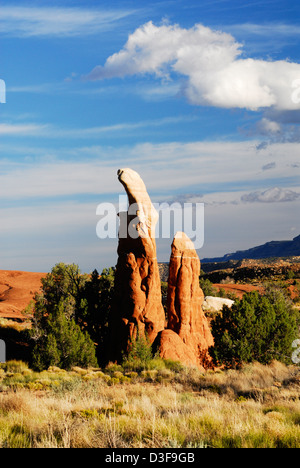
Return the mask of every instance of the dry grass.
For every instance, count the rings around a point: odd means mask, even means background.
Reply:
[[[1,329],[5,329],[7,328],[15,330],[18,332],[20,332],[29,329],[31,325],[29,321],[26,321],[18,322],[14,320],[11,320],[0,317],[0,327]]]
[[[276,362],[269,366],[257,364],[250,365],[239,371],[213,372],[203,375],[194,370],[165,367],[161,364],[155,369],[126,373],[122,368],[112,366],[106,370],[74,368],[70,373],[53,368],[39,374],[34,373],[22,363],[12,362],[0,367],[0,447],[91,448],[191,447],[195,448],[210,447],[300,447],[300,372],[298,368],[285,366]]]

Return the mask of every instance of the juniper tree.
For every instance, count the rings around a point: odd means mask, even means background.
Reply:
[[[280,291],[269,291],[267,295],[262,296],[257,292],[252,292],[244,295],[243,299],[236,301],[232,308],[224,306],[221,314],[216,317],[212,324],[212,332],[215,343],[214,347],[210,350],[216,364],[231,367],[240,366],[243,362],[247,363],[257,361],[266,364],[275,359],[287,363],[291,363],[292,342],[299,337],[299,314],[286,299]]]
[[[39,370],[45,369],[51,365],[55,365],[67,369],[75,365],[87,366],[89,365],[96,366],[97,362],[95,352],[95,345],[86,331],[81,329],[78,323],[81,309],[81,292],[88,277],[81,274],[79,268],[75,265],[65,265],[61,263],[53,268],[51,272],[42,281],[42,287],[41,292],[35,295],[34,313],[31,333],[31,337],[35,343],[33,354],[33,366]]]

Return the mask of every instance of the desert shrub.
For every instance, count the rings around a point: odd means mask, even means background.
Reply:
[[[166,320],[167,318],[167,306],[168,288],[168,282],[162,281],[161,282],[161,288],[162,302],[164,309]]]
[[[42,291],[34,297],[34,313],[32,323],[31,337],[35,344],[33,354],[33,366],[40,370],[52,365],[68,368],[75,365],[84,366],[90,365],[95,367],[100,361],[102,365],[106,361],[104,356],[108,338],[109,317],[114,285],[114,269],[105,269],[100,277],[96,269],[90,276],[81,274],[77,265],[67,265],[59,262],[42,281]]]
[[[76,319],[80,313],[81,292],[88,279],[88,275],[81,274],[79,267],[74,264],[70,264],[58,263],[46,277],[41,280],[42,284],[42,290],[41,294],[36,294],[35,299],[35,313],[40,306],[43,309],[51,310],[57,306],[60,302],[64,303],[66,315]]]
[[[32,357],[32,364],[35,370],[42,370],[52,366],[56,366],[68,369],[75,365],[85,366],[92,365],[97,365],[95,354],[95,346],[87,332],[81,329],[78,323],[81,309],[81,292],[87,280],[87,275],[81,275],[79,268],[75,265],[66,265],[61,263],[56,265],[48,275],[42,281],[42,289],[41,293],[35,295],[35,302],[31,336],[35,344]]]
[[[291,349],[292,343],[299,335],[298,327],[299,313],[295,311],[282,293],[278,290],[273,290],[263,297],[257,292],[246,293],[242,300],[236,302],[230,310],[227,306],[223,307],[222,314],[216,317],[212,324],[212,331],[216,345],[210,350],[216,364],[222,364],[228,367],[240,366],[244,362],[248,363],[255,361],[266,364],[275,359],[284,362],[291,362]]]
[[[86,330],[94,342],[97,343],[96,351],[98,362],[102,365],[107,364],[106,359],[106,352],[109,336],[109,329],[112,303],[114,291],[114,282],[115,272],[113,268],[104,269],[100,276],[97,270],[94,270],[90,277],[85,283],[80,293],[80,311],[78,321],[82,327]]]
[[[134,360],[139,359],[143,362],[145,362],[150,361],[153,357],[152,348],[147,337],[141,336],[137,336],[137,338],[134,338],[131,342],[127,358],[127,360]]]
[[[204,294],[204,296],[214,296],[214,297],[218,295],[218,291],[217,288],[214,287],[212,282],[208,279],[207,279],[200,277],[199,284],[200,282],[200,286]]]
[[[22,373],[26,371],[28,371],[28,364],[22,361],[15,360],[11,360],[4,363],[0,364],[0,368],[1,368],[6,372],[18,373]]]
[[[296,276],[294,271],[292,270],[288,270],[286,273],[285,278],[288,280],[294,279],[295,277]]]
[[[64,303],[60,302],[43,320],[39,330],[40,336],[37,340],[33,353],[33,367],[37,370],[41,370],[46,369],[50,366],[57,366],[67,370],[76,365],[84,367],[91,366],[97,366],[97,362],[95,352],[95,346],[88,334],[80,329],[79,325],[76,324],[74,319],[68,317],[65,312]]]
[[[152,347],[147,337],[137,334],[137,336],[131,340],[127,354],[124,357],[122,365],[125,369],[136,370],[145,368],[149,362],[153,359],[153,354]]]

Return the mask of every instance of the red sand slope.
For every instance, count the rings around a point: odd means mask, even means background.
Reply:
[[[45,277],[47,273],[36,273],[16,271],[6,271],[0,270],[0,317],[5,318],[15,319],[17,320],[24,319],[22,312],[30,302],[35,294],[41,287],[41,279]]]
[[[263,292],[263,288],[258,286],[249,285],[233,284],[214,284],[213,286],[218,289],[224,289],[227,293],[231,293],[234,294],[240,299],[242,298],[244,294],[253,291],[258,291],[261,293]]]

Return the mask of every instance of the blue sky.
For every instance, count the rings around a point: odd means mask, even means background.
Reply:
[[[78,263],[83,272],[116,264],[117,239],[101,240],[96,237],[96,207],[103,202],[116,202],[124,192],[115,174],[120,167],[130,167],[140,173],[153,200],[157,202],[179,200],[205,203],[205,243],[199,254],[200,258],[218,256],[273,240],[291,239],[300,233],[300,159],[299,155],[300,127],[300,6],[298,0],[246,1],[236,0],[142,1],[2,1],[0,8],[0,78],[6,82],[6,104],[0,103],[0,215],[2,220],[0,232],[0,268],[47,272],[58,261]],[[169,261],[171,240],[157,240],[160,261]]]

